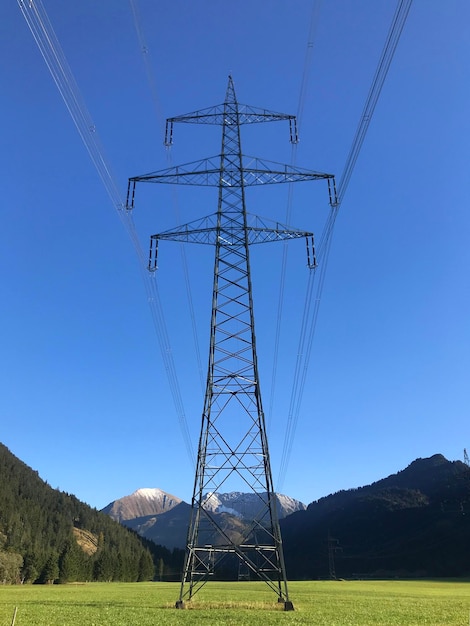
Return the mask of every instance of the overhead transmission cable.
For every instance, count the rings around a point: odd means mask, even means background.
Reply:
[[[278,488],[282,486],[289,462],[299,414],[312,349],[314,332],[318,315],[336,218],[360,152],[387,74],[399,40],[408,16],[412,0],[399,0],[385,42],[357,128],[337,189],[337,201],[332,207],[320,241],[318,250],[319,266],[319,281],[312,310],[309,305],[306,306],[302,323],[306,329],[305,338],[302,331],[298,354],[302,356],[298,361],[294,377],[295,381],[289,409],[287,426],[279,473]]]
[[[151,58],[150,48],[147,44],[141,19],[137,0],[129,0],[133,16],[134,24],[141,52],[147,78],[149,88],[157,119],[162,130],[161,136],[163,137],[163,129],[165,125],[165,121],[160,104],[156,79]],[[196,319],[187,259],[184,244],[180,242],[179,247],[183,271],[186,294],[190,316],[196,362],[201,388],[204,393],[205,381],[199,344]],[[174,212],[178,223],[180,222],[180,216],[177,192],[176,188],[172,186],[171,195]],[[172,157],[171,146],[167,146],[166,151],[168,167],[172,166]]]
[[[132,217],[132,212],[127,210],[108,161],[105,155],[94,123],[87,109],[80,91],[41,0],[17,0],[20,9],[75,125],[116,211],[132,242],[137,256],[163,360],[184,441],[190,461],[194,465],[194,457],[181,394],[176,373],[171,347],[162,309],[161,301],[154,276],[146,270],[147,259],[141,247]]]
[[[143,61],[148,84],[150,91],[153,105],[155,110],[156,118],[161,127],[161,136],[163,137],[164,134],[165,122],[161,107],[159,98],[155,72],[153,71],[150,51],[145,38],[139,11],[137,0],[129,0],[130,5],[133,17],[134,25]]]
[[[282,319],[285,297],[285,288],[289,243],[284,241],[283,245],[278,296],[278,300],[276,320],[276,325],[273,344],[273,359],[270,395],[268,406],[268,425],[272,417],[276,387]],[[308,37],[301,82],[297,113],[297,127],[300,132],[303,119],[304,106],[307,93],[308,81],[312,60],[315,36],[318,24],[321,0],[314,0],[309,27]],[[288,195],[286,209],[285,223],[290,225],[293,201],[294,183],[288,184]],[[297,142],[292,143],[291,156],[291,165],[295,167],[297,156]]]

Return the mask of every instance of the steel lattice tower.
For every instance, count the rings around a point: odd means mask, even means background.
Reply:
[[[331,194],[335,192],[333,176],[242,155],[240,131],[241,125],[284,120],[289,122],[291,143],[298,142],[295,116],[260,109],[238,103],[230,76],[224,104],[167,119],[165,144],[172,145],[174,123],[216,124],[222,127],[222,153],[214,157],[129,179],[127,207],[133,209],[136,182],[168,183],[218,187],[218,207],[216,213],[151,237],[149,270],[157,269],[158,241],[165,240],[215,245],[215,252],[208,370],[192,502],[192,509],[180,595],[175,607],[182,608],[217,570],[222,560],[231,564],[238,562],[243,578],[252,575],[266,582],[287,610],[294,609],[288,593],[282,546],[259,383],[249,252],[250,244],[280,241],[303,237],[307,240],[308,264],[313,267],[313,234],[249,215],[246,210],[245,187],[255,185],[327,179]],[[211,495],[222,490],[254,493],[258,512],[238,535],[224,527],[210,505]]]

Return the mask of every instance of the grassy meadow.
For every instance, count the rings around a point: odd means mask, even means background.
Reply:
[[[264,583],[247,582],[233,583],[208,583],[196,596],[186,610],[175,610],[174,605],[180,586],[175,583],[102,583],[44,586],[39,585],[0,586],[0,626],[12,626],[14,611],[17,606],[15,626],[121,626],[190,625],[225,626],[240,625],[255,626],[298,625],[321,626],[442,626],[470,626],[470,582],[450,581],[311,581],[290,583],[289,592],[295,607],[295,612],[284,612],[273,594]]]

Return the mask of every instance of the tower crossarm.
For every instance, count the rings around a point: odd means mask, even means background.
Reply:
[[[226,103],[202,109],[185,114],[166,119],[165,141],[164,142],[166,146],[171,146],[173,142],[173,127],[174,123],[200,124],[215,125],[223,125],[227,122],[226,111]],[[298,143],[298,136],[296,116],[272,111],[238,103],[238,118],[237,125],[252,124],[266,122],[285,121],[289,122],[290,139],[291,143]]]
[[[150,239],[149,270],[153,271],[157,269],[158,243],[161,240],[213,245],[218,242],[224,245],[238,246],[244,239],[246,234],[249,245],[303,238],[307,240],[307,264],[311,267],[311,261],[314,257],[313,233],[291,228],[281,223],[266,219],[256,215],[247,214],[247,222],[246,227],[239,224],[237,220],[227,223],[222,227],[217,226],[217,213],[205,217],[153,235]]]
[[[225,103],[220,104],[173,117],[167,119],[167,124],[180,123],[223,125],[225,118]],[[239,125],[274,121],[295,120],[294,115],[271,111],[266,109],[238,103]]]
[[[330,182],[335,177],[331,174],[314,171],[290,165],[270,161],[256,157],[245,157],[242,169],[239,163],[226,162],[223,170],[220,165],[221,155],[212,157],[129,178],[127,208],[132,209],[134,205],[135,186],[137,182],[192,185],[196,186],[229,187],[244,185],[244,187],[269,184],[289,183],[325,179]]]

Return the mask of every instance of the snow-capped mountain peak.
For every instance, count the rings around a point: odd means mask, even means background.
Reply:
[[[116,500],[106,506],[103,511],[119,522],[145,516],[158,515],[167,512],[179,504],[182,500],[157,488],[140,488],[130,495]]]
[[[166,496],[165,492],[157,488],[140,488],[135,491],[132,496],[140,497],[144,497],[148,499],[154,500]]]
[[[209,492],[204,496],[203,503],[204,509],[216,513],[229,513],[236,516],[249,519],[255,517],[264,508],[267,496],[267,493],[252,493],[232,492],[223,494],[214,492]],[[278,516],[281,519],[294,512],[300,510],[305,510],[306,506],[302,503],[288,496],[281,494],[275,494],[278,509]]]

